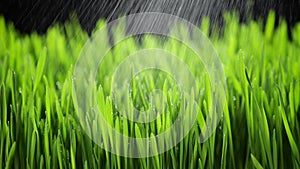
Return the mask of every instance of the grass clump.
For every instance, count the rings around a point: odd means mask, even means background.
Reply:
[[[79,26],[73,23],[63,26],[54,26],[44,35],[21,35],[8,23],[0,18],[0,115],[0,168],[142,168],[269,168],[273,169],[282,168],[300,168],[300,157],[299,153],[300,137],[300,71],[299,67],[300,63],[300,26],[296,26],[292,33],[292,40],[288,39],[287,24],[283,20],[275,30],[274,25],[274,16],[271,12],[264,32],[261,23],[252,21],[246,24],[240,24],[237,18],[231,15],[225,15],[226,22],[222,38],[213,33],[211,39],[222,60],[227,78],[226,96],[227,100],[224,110],[224,115],[217,129],[205,143],[199,143],[199,134],[201,129],[201,116],[197,118],[197,123],[183,140],[172,149],[155,157],[139,159],[120,157],[103,150],[89,138],[78,123],[76,116],[76,106],[72,97],[72,73],[79,53],[88,37],[85,33],[81,31]],[[107,55],[115,55],[114,60],[110,56],[105,62],[99,81],[103,88],[95,88],[100,106],[105,107],[105,115],[111,125],[129,136],[136,137],[144,137],[159,133],[172,124],[177,108],[169,106],[178,102],[175,91],[169,89],[164,77],[159,77],[155,80],[150,76],[142,76],[143,86],[137,81],[132,82],[133,89],[132,97],[137,105],[141,108],[147,108],[147,103],[144,99],[143,90],[150,89],[158,85],[168,94],[169,103],[165,110],[170,113],[158,120],[145,126],[128,121],[123,119],[114,108],[109,93],[110,70],[122,59],[122,53],[131,50],[138,50],[142,46],[132,39],[129,39],[115,48]],[[171,42],[169,49],[173,52],[182,55],[187,63],[192,62],[192,53],[184,49],[178,42]],[[199,99],[200,107],[198,111],[205,116],[210,99],[206,96]],[[144,47],[152,47],[159,43],[159,38],[144,37],[143,42]],[[200,27],[204,32],[208,32],[209,23],[207,19]],[[194,67],[191,71],[198,72]],[[201,80],[200,74],[197,80]]]

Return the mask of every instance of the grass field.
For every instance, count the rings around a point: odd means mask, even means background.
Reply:
[[[216,49],[223,64],[226,76],[226,105],[224,109],[224,115],[216,130],[206,142],[200,143],[199,134],[203,120],[210,106],[209,88],[206,84],[207,80],[203,82],[204,89],[199,86],[198,90],[203,90],[206,94],[198,100],[199,108],[197,123],[183,140],[171,150],[157,156],[140,159],[121,157],[105,151],[91,140],[82,129],[78,122],[76,114],[76,105],[72,91],[72,77],[76,61],[82,48],[88,37],[80,28],[76,21],[72,21],[63,26],[59,25],[54,26],[44,35],[21,35],[14,29],[12,25],[0,17],[0,137],[0,168],[113,168],[231,168],[235,169],[244,168],[300,168],[300,55],[300,23],[292,30],[292,39],[288,39],[287,24],[282,20],[278,27],[274,26],[275,19],[274,14],[270,13],[264,30],[261,23],[252,21],[245,24],[240,24],[234,15],[225,15],[224,33],[220,35],[213,32],[210,38]],[[147,109],[148,103],[144,99],[143,89],[152,89],[154,84],[159,86],[168,94],[169,104],[162,114],[169,112],[160,119],[145,125],[137,124],[123,119],[113,107],[113,103],[109,93],[110,70],[114,68],[119,61],[123,59],[122,53],[131,50],[154,47],[159,43],[159,38],[145,36],[140,44],[131,38],[112,50],[108,55],[114,55],[115,60],[108,58],[103,68],[104,75],[98,78],[102,87],[94,89],[100,101],[99,105],[105,108],[105,116],[113,127],[132,137],[146,137],[150,135],[159,133],[170,126],[177,114],[175,105],[179,102],[176,91],[169,89],[164,76],[151,73],[158,76],[155,81],[149,76],[145,75],[140,82],[145,82],[140,85],[133,81],[133,98],[137,107]],[[180,43],[170,40],[166,48],[173,52],[182,56],[187,63],[193,62],[193,54],[185,49]],[[204,19],[200,27],[206,35],[209,31],[209,19]],[[201,66],[191,68],[192,72],[198,73]],[[106,23],[101,21],[98,27]]]

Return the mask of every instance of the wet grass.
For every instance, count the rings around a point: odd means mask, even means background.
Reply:
[[[300,23],[295,27],[292,33],[292,40],[288,40],[287,25],[283,20],[275,30],[274,25],[274,16],[271,12],[263,32],[262,24],[253,21],[246,24],[239,24],[237,18],[232,15],[225,15],[226,21],[223,37],[212,34],[211,39],[222,60],[227,78],[226,96],[227,100],[224,110],[224,115],[217,129],[205,143],[199,143],[199,133],[203,125],[203,116],[207,115],[210,100],[206,86],[204,90],[205,95],[199,99],[200,107],[197,123],[183,140],[177,146],[162,154],[151,158],[135,159],[120,157],[103,150],[92,141],[81,128],[76,117],[76,103],[72,95],[72,77],[74,66],[84,43],[88,38],[75,22],[63,26],[53,26],[46,35],[20,35],[11,25],[0,19],[0,147],[0,168],[156,168],[269,168],[273,169],[282,168],[300,168],[300,119]],[[132,82],[133,89],[132,96],[138,106],[147,108],[147,101],[143,100],[143,90],[150,89],[155,85],[160,86],[168,95],[168,105],[164,111],[171,112],[163,116],[158,120],[146,126],[128,121],[123,119],[113,107],[113,103],[108,94],[109,88],[110,70],[123,58],[122,53],[128,50],[136,50],[140,48],[139,44],[132,39],[128,40],[112,50],[111,55],[115,55],[115,60],[108,58],[103,68],[104,75],[99,77],[100,84],[104,87],[95,88],[100,107],[105,107],[105,117],[112,126],[129,136],[136,137],[144,137],[159,133],[170,126],[176,114],[177,93],[168,88],[168,84],[165,77],[161,75],[155,80],[147,75],[140,77],[145,83]],[[167,48],[171,51],[182,56],[187,63],[193,62],[193,54],[177,42],[171,40]],[[155,47],[160,39],[145,36],[143,40],[143,47]],[[205,20],[200,27],[208,35],[209,20]],[[200,67],[190,69],[195,73],[199,72]],[[100,22],[99,27],[106,23]]]

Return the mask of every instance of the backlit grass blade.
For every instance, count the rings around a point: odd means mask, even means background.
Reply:
[[[273,11],[271,11],[268,16],[267,19],[267,21],[265,31],[265,35],[267,40],[270,40],[273,35],[274,28],[275,24],[275,12]]]
[[[138,152],[142,154],[145,154],[145,151],[148,151],[147,147],[143,147],[142,145],[142,141],[137,138],[142,138],[142,135],[138,125],[136,123],[135,125],[135,133],[137,140],[136,140],[138,148]],[[144,158],[140,160],[141,163],[143,168],[147,168],[147,166],[145,158]]]
[[[280,105],[279,110],[281,113],[284,126],[287,134],[288,140],[289,140],[292,152],[295,157],[297,165],[300,166],[300,153],[298,149],[297,145],[292,134],[287,118],[285,113],[284,112],[282,107]]]
[[[277,148],[276,135],[276,131],[274,128],[273,133],[272,142],[273,156],[273,161],[274,165],[273,163],[274,169],[276,169],[278,168],[278,156],[277,152],[278,154]]]
[[[0,17],[0,43],[1,41],[0,46],[0,50],[2,51],[6,51],[6,43],[5,43],[7,39],[7,36],[6,38],[7,34],[6,25],[4,17]]]
[[[72,169],[76,169],[76,139],[75,130],[73,130],[71,136],[71,146],[70,144],[71,148],[70,148],[71,150],[70,152],[71,156],[71,165]]]
[[[41,78],[42,78],[45,65],[47,54],[47,50],[48,49],[44,48],[41,53],[38,61],[37,68],[35,75],[34,87],[33,92],[36,93],[34,92],[38,89],[37,88],[39,85]]]
[[[252,153],[251,156],[251,158],[254,166],[255,166],[256,169],[264,169],[257,159],[255,157]]]
[[[34,130],[32,134],[31,144],[30,147],[31,145],[30,154],[30,163],[29,163],[32,168],[36,167],[35,166],[34,162],[35,163],[34,159],[35,161],[36,155],[35,151],[36,145],[36,134]]]
[[[44,169],[45,168],[44,163],[44,156],[42,154],[40,158],[39,169]]]
[[[152,149],[149,150],[152,151],[153,155],[154,154],[156,155],[152,158],[152,162],[153,160],[154,162],[153,166],[156,166],[153,168],[157,168],[157,169],[161,168],[160,165],[159,159],[158,155],[155,154],[158,154],[157,144],[161,144],[159,143],[157,143],[156,139],[154,138],[156,138],[154,134],[152,132],[150,136],[151,140]]]
[[[228,143],[227,134],[225,134],[227,133],[223,134],[223,140],[222,149],[221,164],[221,168],[224,168],[225,169],[227,164],[226,163],[227,151]]]
[[[45,102],[46,106],[46,117],[47,117],[46,119],[48,123],[48,124],[50,127],[51,129],[51,100],[50,96],[51,98],[50,87],[47,79],[44,75],[44,81],[46,88]]]
[[[295,103],[294,94],[294,85],[292,82],[290,85],[289,95],[290,113],[289,119],[291,128],[294,128],[295,126],[296,115],[295,110],[295,105],[294,101]]]
[[[5,169],[7,169],[11,168],[11,164],[12,165],[15,152],[16,146],[16,142],[13,142],[12,146],[11,147],[8,155],[7,158],[5,165]]]

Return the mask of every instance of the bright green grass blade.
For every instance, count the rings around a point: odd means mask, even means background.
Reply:
[[[71,163],[72,169],[76,169],[76,158],[75,160],[76,156],[76,137],[75,130],[72,130],[71,143],[71,152],[70,150],[71,156]]]
[[[227,136],[228,138],[227,134],[228,135],[226,131],[226,129],[224,129],[223,140],[222,149],[221,164],[221,168],[224,169],[226,168],[226,161],[227,153],[228,141]]]
[[[138,151],[140,152],[138,153],[145,154],[145,151],[148,151],[147,147],[143,147],[142,145],[142,141],[137,139]],[[135,132],[136,138],[142,138],[142,135],[140,130],[137,124],[135,124]],[[147,168],[146,161],[146,159],[144,158],[140,160],[141,163],[143,168]]]
[[[256,169],[264,169],[257,159],[255,157],[252,153],[251,156],[251,158],[254,166],[255,166]]]
[[[230,116],[228,108],[228,104],[226,103],[224,110],[224,116],[225,122],[224,126],[225,126],[223,129],[226,135],[227,134],[229,135],[227,136],[229,140],[229,144],[230,154],[233,164],[233,168],[235,168],[235,159],[233,147],[232,131]],[[226,141],[226,147],[224,147],[227,153],[227,139]],[[225,154],[224,159],[226,156]],[[224,136],[223,139],[225,139]],[[223,152],[223,150],[221,151]],[[223,153],[222,154],[223,157]]]
[[[6,92],[5,85],[2,83],[0,87],[1,100],[0,104],[1,102],[1,111],[4,113],[1,113],[1,118],[0,122],[1,130],[1,137],[3,137],[4,138],[6,134],[5,135],[7,128],[7,107],[6,96]]]
[[[300,153],[298,149],[297,145],[295,141],[289,125],[286,115],[281,105],[279,108],[279,110],[281,113],[283,122],[287,135],[288,139],[290,143],[292,152],[295,157],[295,159],[297,160],[298,166],[300,163],[300,155],[299,155]]]
[[[150,134],[152,149],[149,151],[152,151],[153,154],[158,154],[157,145],[158,144],[160,144],[156,142],[155,136],[152,132],[151,135]],[[156,167],[153,167],[158,169],[162,167],[160,167],[159,157],[158,155],[154,155],[156,156],[152,157],[153,162],[154,161],[153,163],[155,163],[152,165]]]
[[[49,139],[49,131],[50,127],[46,121],[45,125],[44,134],[44,145],[45,151],[44,149],[45,154],[46,168],[49,169],[51,168],[51,161],[50,150],[50,146],[49,144],[51,143]]]
[[[51,127],[51,98],[50,89],[47,78],[44,75],[44,81],[46,88],[45,102],[46,106],[46,118],[50,129]]]
[[[6,25],[4,17],[0,16],[0,51],[6,51],[6,42],[7,36],[6,38],[7,34]]]
[[[30,148],[31,146],[30,153],[30,165],[33,169],[35,166],[35,161],[34,161],[36,157],[35,149],[36,147],[36,135],[35,131],[33,131],[31,141],[31,143]]]
[[[204,35],[208,36],[209,34],[210,26],[210,22],[209,18],[203,18],[201,24],[201,28],[200,26],[201,31],[205,34]]]
[[[120,139],[122,138],[117,137],[119,138],[114,138],[115,140],[115,147],[117,147],[117,153],[120,153],[119,149],[123,146],[121,146],[122,144]],[[119,117],[118,116],[115,120],[115,127],[116,131],[120,133],[121,131],[121,129]],[[121,168],[121,160],[120,156],[115,157],[117,158],[117,168]]]
[[[275,24],[275,16],[276,18],[275,13],[276,12],[272,11],[268,13],[270,14],[268,15],[266,24],[265,33],[266,39],[269,40],[272,38]]]
[[[289,119],[291,128],[294,128],[295,126],[296,115],[295,110],[295,105],[294,101],[295,103],[294,94],[294,84],[292,83],[290,84],[289,97],[288,95],[289,99],[290,114]]]
[[[13,142],[12,146],[10,148],[9,154],[8,154],[5,166],[5,169],[10,169],[12,165],[15,152],[16,148],[16,142]]]
[[[40,159],[39,168],[42,169],[44,169],[45,168],[44,163],[44,156],[42,155],[41,154]]]
[[[88,162],[86,160],[84,163],[84,169],[89,169],[88,166]]]
[[[35,75],[34,87],[33,92],[35,93],[37,89],[37,88],[39,85],[41,78],[42,78],[45,65],[47,54],[47,50],[48,49],[44,48],[41,53],[39,58],[37,66],[37,70],[35,74],[36,76]]]
[[[273,133],[272,142],[273,156],[274,169],[277,169],[278,167],[278,157],[277,152],[278,154],[277,148],[276,135],[276,131],[274,128]]]

